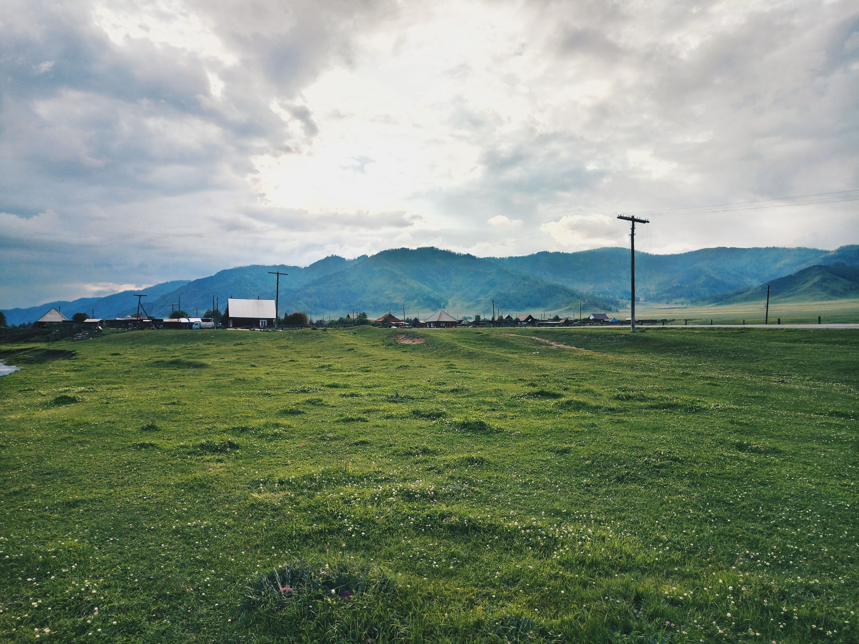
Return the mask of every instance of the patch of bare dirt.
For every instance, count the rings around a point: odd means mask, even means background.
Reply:
[[[524,336],[517,334],[502,334],[509,337],[521,337],[531,339],[543,343],[547,344],[555,348],[573,349],[574,350],[586,352],[590,352],[590,350],[580,348],[571,346],[541,338],[534,336]]]
[[[396,338],[397,343],[404,344],[409,344],[413,345],[422,344],[426,342],[426,338],[419,336],[402,334],[398,334]]]

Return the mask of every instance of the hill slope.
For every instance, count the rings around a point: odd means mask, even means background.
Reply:
[[[307,266],[247,266],[228,269],[198,280],[169,282],[143,290],[151,296],[144,303],[149,314],[165,318],[178,301],[186,312],[203,314],[216,298],[222,311],[228,297],[274,299],[276,278],[269,271],[288,273],[280,281],[280,312],[302,310],[315,317],[327,314],[339,316],[353,310],[378,315],[389,310],[419,317],[442,307],[460,315],[487,314],[494,305],[507,313],[528,312],[578,312],[578,302],[583,301],[585,310],[613,310],[629,299],[629,250],[621,248],[605,248],[573,253],[543,252],[521,257],[483,258],[430,248],[389,250],[348,260],[333,255]],[[783,287],[794,298],[816,299],[841,297],[837,293],[852,293],[851,279],[844,271],[859,265],[859,246],[847,246],[831,251],[803,248],[710,248],[670,256],[636,252],[637,297],[644,301],[665,302],[682,300],[692,302],[726,301],[731,298],[757,298],[759,284],[773,283],[787,275],[795,278]],[[98,317],[113,317],[136,312],[136,300],[126,291],[103,298],[89,298],[68,302],[52,302],[35,307],[5,311],[10,325],[33,321],[54,305],[67,313],[93,310]],[[814,267],[818,273],[802,273]]]
[[[859,298],[859,266],[849,266],[842,263],[828,265],[815,265],[788,276],[773,280],[770,285],[770,299],[802,301],[822,301],[836,299]],[[729,304],[763,301],[766,296],[766,284],[761,284],[754,288],[740,293],[728,294],[723,298],[715,300]]]
[[[803,248],[710,248],[679,254],[661,256],[636,251],[636,295],[644,301],[668,301],[677,300],[704,301],[722,293],[755,286],[762,282],[784,276],[833,256],[832,261],[838,261],[839,255],[826,251]],[[527,256],[492,260],[509,269],[577,289],[627,299],[630,295],[630,261],[628,249],[605,248],[577,253],[557,253],[543,252]]]

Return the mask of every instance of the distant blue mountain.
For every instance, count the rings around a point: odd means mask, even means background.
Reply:
[[[388,312],[421,317],[441,307],[456,315],[487,314],[495,306],[506,313],[529,312],[578,312],[579,301],[589,311],[613,311],[629,299],[629,250],[621,248],[605,248],[573,253],[543,252],[521,257],[483,258],[431,248],[389,250],[351,260],[330,256],[306,267],[253,265],[228,269],[198,280],[168,282],[142,290],[150,296],[143,301],[148,314],[165,318],[179,301],[184,311],[204,313],[215,301],[223,312],[228,297],[274,299],[276,278],[269,271],[281,271],[279,304],[281,314],[302,311],[314,317],[364,311],[373,316]],[[645,301],[723,301],[729,297],[737,297],[762,285],[816,266],[859,266],[859,246],[847,246],[831,251],[803,248],[709,248],[670,256],[636,252],[636,296]],[[35,321],[51,307],[61,308],[68,317],[79,311],[105,318],[127,315],[136,311],[137,301],[129,291],[100,298],[86,298],[69,302],[50,302],[33,308],[4,310],[9,324]],[[796,298],[824,297],[828,293],[853,293],[850,286],[837,280],[848,280],[849,269],[834,269],[812,279],[808,275],[787,284],[796,284]]]
[[[122,292],[103,297],[83,298],[71,301],[55,301],[32,307],[11,309],[4,310],[9,325],[15,325],[35,321],[52,308],[58,308],[69,320],[76,312],[83,312],[90,316],[94,315],[99,318],[114,318],[132,312],[136,312],[137,299],[132,293],[142,293],[149,296],[143,299],[144,306],[148,308],[148,301],[153,298],[157,298],[174,291],[189,282],[185,280],[176,280],[155,285],[144,289]]]

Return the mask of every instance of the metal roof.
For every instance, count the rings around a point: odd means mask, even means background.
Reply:
[[[56,308],[52,308],[36,322],[49,322],[53,323],[62,322],[68,322],[69,320],[60,312]]]
[[[403,321],[399,319],[390,312],[375,320],[377,322],[387,322],[385,321],[394,322],[399,322]]]
[[[268,319],[272,319],[276,317],[275,304],[275,300],[247,299],[236,299],[230,298],[228,301],[228,314],[230,318]]]
[[[426,318],[425,322],[458,322],[455,318],[451,316],[444,310],[440,310]]]

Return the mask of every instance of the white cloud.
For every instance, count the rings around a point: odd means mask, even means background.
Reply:
[[[540,228],[549,233],[557,242],[571,250],[582,250],[622,244],[625,236],[625,222],[619,221],[615,218],[600,214],[581,215],[565,216],[558,220],[545,223]]]
[[[521,227],[523,223],[523,219],[517,219],[513,220],[503,215],[498,215],[486,220],[490,225],[503,228],[517,228]]]

